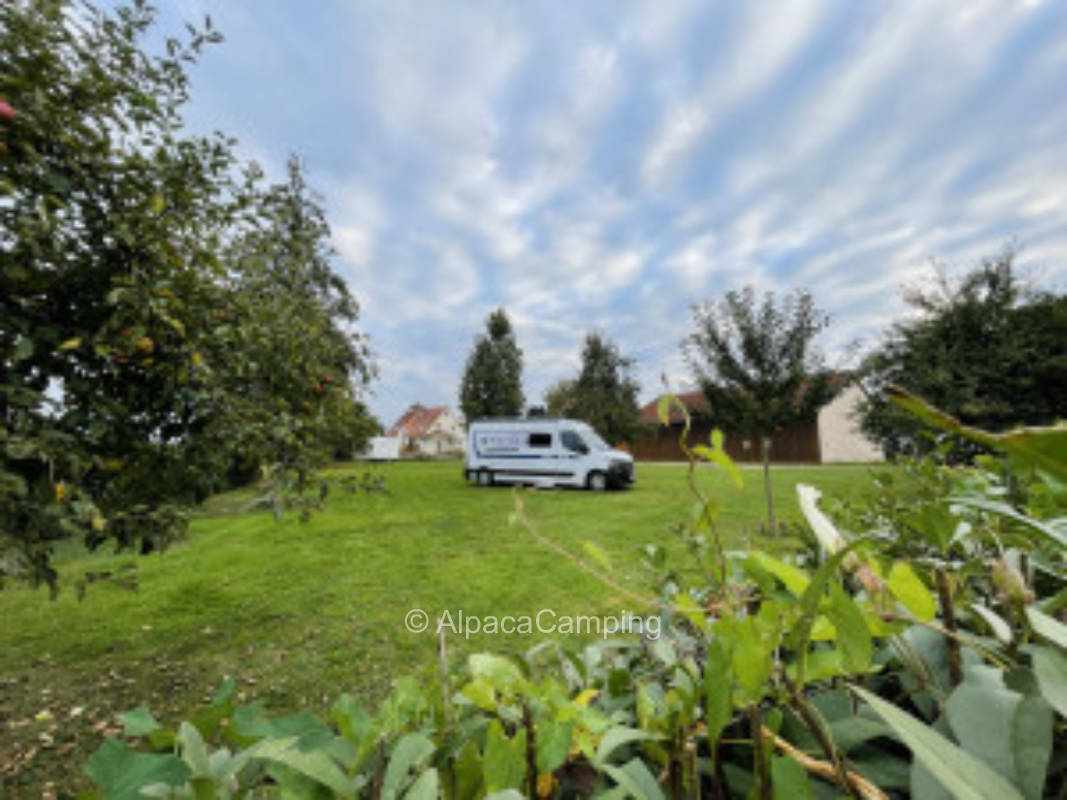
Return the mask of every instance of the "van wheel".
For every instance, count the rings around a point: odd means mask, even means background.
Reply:
[[[493,485],[493,479],[492,474],[489,470],[481,469],[477,473],[477,481],[480,486],[487,487]]]
[[[603,472],[595,471],[588,476],[587,481],[588,488],[594,491],[604,491],[607,487],[607,481],[606,476]]]

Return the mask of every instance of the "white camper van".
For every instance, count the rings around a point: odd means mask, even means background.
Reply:
[[[542,486],[570,486],[600,490],[623,487],[634,482],[634,461],[629,454],[612,448],[587,424],[577,420],[536,417],[523,419],[494,419],[473,421],[469,423],[464,476],[484,486],[500,483],[518,483]]]

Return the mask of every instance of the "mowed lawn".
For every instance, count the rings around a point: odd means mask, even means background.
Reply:
[[[436,660],[435,635],[408,632],[403,620],[414,607],[431,615],[534,615],[546,608],[558,615],[611,615],[643,609],[507,522],[515,501],[510,488],[478,488],[463,482],[459,463],[411,462],[370,466],[344,465],[332,473],[371,471],[385,476],[386,494],[334,492],[309,523],[288,517],[277,523],[269,513],[243,511],[252,495],[242,491],[212,499],[191,526],[189,538],[164,553],[143,557],[84,554],[72,547],[61,555],[64,590],[53,602],[46,592],[7,587],[0,599],[0,795],[35,796],[46,778],[62,787],[80,784],[78,766],[119,712],[145,701],[165,719],[175,720],[229,676],[234,676],[245,696],[264,698],[272,708],[322,707],[344,691],[374,703],[397,677]],[[685,518],[692,504],[683,466],[639,464],[637,486],[623,492],[524,491],[526,513],[542,533],[581,558],[586,540],[609,555],[616,581],[643,595],[652,591],[635,549],[653,541],[665,545],[680,568],[687,563],[669,527]],[[723,502],[721,529],[728,546],[740,548],[757,541],[775,550],[792,546],[788,540],[760,540],[757,528],[764,512],[761,473],[745,469],[745,489],[734,488],[719,472],[701,467],[699,481]],[[857,466],[776,468],[773,473],[780,517],[798,522],[794,485],[801,481],[815,484],[827,495],[844,496],[867,490],[869,468]],[[473,650],[522,651],[547,637],[514,635],[450,637],[449,650],[456,659]],[[104,583],[92,585],[79,603],[70,584],[84,572],[110,569],[134,561],[141,586],[135,593]]]

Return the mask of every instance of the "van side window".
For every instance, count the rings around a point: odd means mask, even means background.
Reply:
[[[561,432],[560,436],[560,440],[563,447],[570,451],[583,454],[588,452],[588,448],[578,434],[572,431],[566,430]]]
[[[528,440],[528,446],[532,448],[546,448],[551,447],[551,433],[530,433]]]

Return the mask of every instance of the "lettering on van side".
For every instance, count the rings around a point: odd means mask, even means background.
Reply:
[[[523,434],[502,432],[500,433],[489,433],[479,434],[476,438],[477,450],[484,454],[518,452],[521,447]]]

